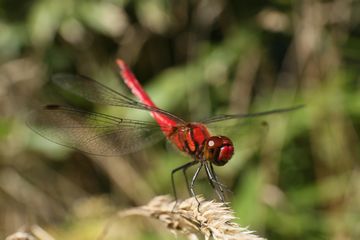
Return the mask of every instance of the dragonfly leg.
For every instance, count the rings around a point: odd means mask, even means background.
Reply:
[[[194,189],[194,184],[197,178],[199,173],[202,168],[204,163],[202,162],[200,162],[200,165],[197,169],[193,177],[192,176],[192,180],[190,186],[190,190],[192,195],[198,203],[198,212],[200,212],[200,203],[196,196]]]
[[[230,192],[232,192],[227,186],[219,181],[218,180],[217,175],[216,175],[212,164],[210,161],[210,167],[212,174],[214,177],[216,183],[220,186],[221,186],[226,190]]]
[[[209,168],[207,161],[205,164],[206,173],[208,177],[210,184],[214,189],[219,198],[222,202],[225,202],[224,191],[221,185],[222,184],[219,184],[215,176],[216,176],[215,174],[210,167]]]
[[[190,196],[191,194],[189,182],[186,171],[187,171],[188,168],[192,166],[192,165],[185,167],[182,169],[183,173],[186,183],[187,189]]]
[[[175,202],[174,209],[176,205],[178,200],[177,198],[177,194],[175,184],[174,175],[177,171],[182,170],[184,174],[187,186],[188,191],[190,191],[189,186],[188,180],[186,174],[186,170],[190,167],[198,163],[199,162],[193,161],[180,166],[172,170],[171,175],[171,179],[173,191],[174,196],[175,200],[176,204]]]
[[[209,167],[206,162],[205,164],[206,174],[207,174],[209,182],[212,187],[215,191],[219,198],[222,199],[221,193],[220,195],[218,191],[217,189],[217,186],[215,186],[215,182],[216,184],[215,180],[212,175]]]

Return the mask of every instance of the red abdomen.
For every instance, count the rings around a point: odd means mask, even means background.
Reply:
[[[173,128],[173,130],[167,137],[179,150],[187,153],[193,156],[198,157],[201,152],[202,152],[203,146],[204,141],[210,137],[210,135],[207,129],[203,124],[197,123],[191,123],[184,125],[179,125]]]

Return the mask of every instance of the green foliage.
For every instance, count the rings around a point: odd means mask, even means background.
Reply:
[[[204,1],[126,0],[97,1],[91,0],[47,0],[17,1],[5,0],[0,3],[0,239],[25,224],[38,223],[58,239],[95,239],[103,225],[117,210],[140,204],[159,194],[171,194],[170,170],[192,159],[166,147],[163,142],[138,153],[112,158],[90,156],[48,142],[25,127],[27,115],[33,109],[45,104],[66,101],[97,111],[134,117],[143,120],[152,120],[145,114],[87,103],[63,93],[57,88],[46,93],[44,86],[54,72],[78,73],[92,77],[116,90],[130,94],[123,84],[119,84],[114,60],[118,57],[127,61],[151,97],[158,106],[188,120],[198,120],[218,114],[254,112],[305,104],[304,108],[297,111],[260,118],[269,125],[268,131],[252,131],[255,125],[235,123],[227,131],[239,146],[229,164],[216,169],[219,177],[233,192],[228,199],[239,218],[239,222],[269,239],[359,239],[360,206],[359,136],[360,130],[360,87],[359,82],[360,42],[358,36],[359,17],[355,14],[359,7],[357,1],[269,1],[240,1],[210,0]],[[107,239],[150,239],[169,238],[169,234],[148,222],[133,218],[120,220]],[[195,190],[210,199],[215,197],[203,174]],[[178,193],[184,199],[188,194],[180,172],[176,177]],[[223,123],[225,128],[234,123]]]

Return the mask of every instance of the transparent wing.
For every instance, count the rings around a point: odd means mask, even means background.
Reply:
[[[202,122],[206,124],[216,123],[217,122],[229,120],[233,120],[240,119],[240,120],[248,118],[254,118],[261,117],[269,115],[276,114],[284,113],[297,110],[304,107],[304,105],[300,105],[294,107],[278,109],[267,111],[255,113],[245,114],[226,114],[214,116],[201,121]]]
[[[133,108],[138,109],[155,112],[161,113],[176,121],[182,123],[186,123],[182,119],[164,110],[141,103],[130,98],[90,78],[83,76],[79,75],[63,74],[57,74],[52,77],[52,80],[55,84],[68,91],[78,95],[92,102],[99,103],[99,104],[116,106]]]
[[[231,120],[223,122],[216,122],[206,125],[210,131],[212,135],[218,135],[225,136],[229,137],[232,141],[235,148],[235,151],[240,149],[257,148],[261,146],[263,141],[269,130],[269,124],[264,118],[262,119],[256,118],[258,119],[243,119],[239,120],[239,119],[231,121]]]
[[[41,109],[33,112],[28,117],[28,125],[36,132],[42,136],[53,142],[88,153],[108,156],[125,154],[133,152],[155,143],[164,137],[162,130],[166,130],[166,126],[160,126],[154,123],[121,118],[99,113],[88,112],[69,107],[65,107],[56,105],[49,105]]]
[[[285,113],[297,110],[303,107],[302,105],[288,108],[278,109],[262,112],[246,114],[220,115],[209,118],[203,121],[210,130],[214,134],[219,135],[223,135],[229,137],[233,142],[235,149],[239,149],[244,148],[261,146],[263,140],[271,127],[267,120],[267,116],[272,115]]]

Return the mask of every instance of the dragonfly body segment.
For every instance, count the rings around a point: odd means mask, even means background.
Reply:
[[[201,154],[201,149],[203,149],[203,145],[205,141],[210,135],[206,127],[201,124],[196,124],[190,123],[185,125],[179,126],[174,129],[173,133],[168,136],[168,138],[179,150],[188,154],[193,157],[198,159]]]
[[[117,63],[119,67],[125,83],[136,97],[140,100],[141,103],[150,107],[157,108],[156,106],[148,95],[144,90],[133,73],[131,71],[127,65],[123,60],[119,59],[115,62]],[[168,126],[175,126],[179,123],[178,122],[165,114],[163,114],[153,111],[149,112],[155,120],[156,120],[159,125]],[[165,131],[164,133],[166,136],[170,133]]]

